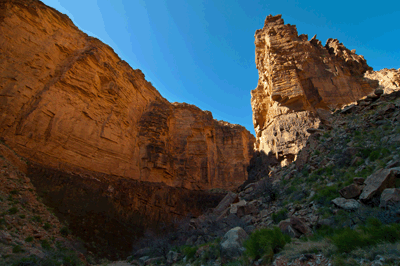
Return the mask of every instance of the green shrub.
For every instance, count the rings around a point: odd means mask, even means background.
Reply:
[[[46,222],[43,227],[45,230],[49,230],[51,227],[51,225],[47,222]]]
[[[15,207],[10,208],[8,211],[9,214],[16,214],[18,212],[18,208],[14,206]]]
[[[40,259],[36,256],[35,255],[31,255],[31,256],[23,258],[22,258],[17,262],[12,265],[15,266],[28,266],[34,265],[32,266],[40,265],[44,265],[42,264],[38,264],[40,263]]]
[[[353,230],[349,228],[346,228],[341,232],[332,237],[332,241],[333,243],[337,248],[340,253],[346,252],[347,253],[359,247],[363,247],[373,243],[369,243],[368,239],[363,236],[360,232]]]
[[[357,248],[361,248],[367,246],[373,246],[377,244],[382,242],[386,242],[395,243],[400,240],[400,224],[383,225],[379,219],[375,218],[369,218],[365,226],[360,226],[360,230],[352,230],[348,228],[343,229],[338,232],[332,237],[332,241],[337,248],[339,252],[349,252]]]
[[[19,215],[19,216],[21,219],[25,219],[26,217],[26,215],[22,214],[23,215]]]
[[[330,201],[337,197],[339,195],[337,191],[337,185],[333,186],[326,187],[320,190],[313,196],[312,200],[313,200],[322,205],[325,205],[330,204]]]
[[[193,247],[187,246],[183,248],[183,251],[182,249],[184,255],[186,256],[187,260],[189,260],[193,259],[197,251],[197,247],[195,246]]]
[[[375,150],[371,152],[369,156],[370,161],[375,161],[379,158],[381,153],[380,154],[380,150]]]
[[[70,234],[70,231],[68,227],[65,226],[60,229],[60,233],[61,235],[66,237],[67,236]]]
[[[13,253],[18,253],[23,252],[23,250],[21,246],[19,245],[14,245],[13,249],[12,250]]]
[[[28,237],[24,240],[27,242],[31,242],[35,239],[31,236]]]
[[[43,249],[50,250],[51,248],[51,244],[46,240],[42,240],[41,242],[41,246]]]
[[[362,148],[359,153],[358,155],[362,158],[365,159],[369,157],[373,150],[370,148]]]
[[[287,218],[287,214],[288,210],[285,208],[283,209],[282,209],[276,213],[274,213],[271,215],[272,219],[274,222],[276,224],[283,220],[285,220]]]
[[[12,265],[14,266],[34,266],[38,265],[45,266],[62,266],[60,265],[69,266],[79,266],[84,265],[75,252],[68,250],[64,249],[59,251],[47,251],[45,257],[41,259],[34,255],[28,257],[22,258],[17,262]]]
[[[39,216],[36,215],[31,218],[32,221],[41,223],[42,222],[42,218]]]
[[[279,252],[285,245],[291,241],[290,237],[286,235],[282,234],[281,230],[277,227],[272,228],[274,229],[268,229],[266,228],[254,231],[244,243],[246,250],[245,254],[251,258],[256,260],[264,256],[270,260],[272,260],[273,255]]]

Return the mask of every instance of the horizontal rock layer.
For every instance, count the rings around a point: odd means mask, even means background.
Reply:
[[[251,92],[252,97],[253,121],[256,133],[257,149],[267,154],[272,153],[280,160],[293,161],[297,153],[304,147],[308,135],[307,128],[316,128],[326,117],[324,110],[332,109],[354,101],[372,92],[377,85],[377,81],[372,81],[363,77],[364,73],[368,70],[372,70],[367,64],[363,57],[348,49],[336,39],[328,39],[325,47],[314,37],[309,41],[307,35],[298,35],[295,25],[285,25],[281,15],[273,16],[266,17],[264,27],[255,33],[256,58],[256,64],[259,74],[259,79],[257,88]]]
[[[189,189],[234,188],[247,179],[246,168],[252,154],[254,137],[243,127],[214,120],[211,113],[187,104],[171,104],[147,81],[140,70],[134,70],[124,61],[120,59],[110,47],[80,31],[67,17],[35,0],[0,1],[1,18],[0,59],[0,137],[18,153],[40,164],[59,169],[82,169],[141,181],[160,182],[173,187],[184,187]]]
[[[205,207],[214,207],[223,195],[209,193],[205,191],[213,188],[234,189],[247,180],[247,167],[252,156],[255,139],[244,127],[214,120],[211,113],[185,103],[170,103],[147,81],[142,71],[133,69],[108,46],[80,31],[68,17],[36,0],[0,0],[0,139],[17,153],[33,163],[27,173],[48,205],[52,206],[59,217],[69,223],[75,234],[90,242],[99,243],[102,248],[99,252],[107,251],[115,255],[117,251],[109,248],[113,246],[122,252],[129,252],[134,236],[144,232],[144,228],[179,217],[201,214]]]

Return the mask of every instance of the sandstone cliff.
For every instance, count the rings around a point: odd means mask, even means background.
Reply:
[[[187,104],[172,104],[165,100],[151,84],[147,82],[141,70],[134,70],[117,56],[112,49],[95,38],[89,37],[72,24],[69,18],[35,0],[23,1],[2,0],[0,4],[1,11],[0,66],[1,79],[0,86],[0,137],[18,153],[40,164],[61,169],[78,168],[142,181],[161,182],[170,186],[194,189],[208,189],[217,187],[231,189],[239,185],[247,178],[246,170],[253,148],[253,136],[242,127],[218,122],[213,119],[211,113]]]
[[[362,77],[367,70],[372,70],[367,64],[363,57],[348,49],[336,39],[328,39],[325,47],[314,37],[309,41],[307,35],[298,35],[295,25],[285,25],[281,15],[273,16],[269,15],[266,19],[263,29],[257,30],[255,34],[256,62],[259,74],[259,79],[257,88],[251,92],[252,97],[253,121],[256,133],[257,149],[267,154],[272,153],[284,164],[293,161],[296,155],[304,146],[309,135],[307,128],[318,128],[322,118],[326,120],[327,110],[352,102],[372,92],[378,84]]]
[[[31,162],[27,174],[46,203],[52,207],[60,218],[67,221],[74,232],[88,242],[100,244],[103,251],[115,255],[130,251],[133,236],[143,233],[146,228],[159,222],[189,215],[199,215],[207,207],[213,207],[223,195],[204,192],[212,188],[234,189],[247,179],[247,167],[252,156],[255,139],[245,128],[213,119],[212,114],[189,104],[168,102],[145,78],[141,71],[133,69],[108,46],[80,31],[68,17],[36,0],[0,0],[0,138],[13,150]]]

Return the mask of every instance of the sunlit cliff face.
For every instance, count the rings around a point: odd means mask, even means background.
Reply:
[[[259,74],[259,80],[257,88],[252,93],[253,123],[256,131],[257,149],[274,155],[285,164],[295,159],[296,154],[303,148],[309,135],[307,128],[317,128],[321,121],[321,110],[328,110],[354,101],[372,92],[377,83],[363,78],[363,74],[370,69],[364,58],[347,49],[337,40],[329,39],[324,47],[314,36],[310,41],[306,35],[298,35],[295,25],[285,25],[283,19],[279,16],[268,16],[262,29],[256,31],[255,35],[256,57],[256,64]]]

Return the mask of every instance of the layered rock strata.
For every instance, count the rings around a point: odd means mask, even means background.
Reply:
[[[213,119],[212,114],[189,104],[168,102],[145,78],[141,71],[133,69],[108,46],[80,31],[68,17],[36,0],[0,0],[0,138],[17,153],[32,162],[27,173],[46,202],[53,207],[62,220],[67,220],[74,231],[84,239],[94,243],[101,243],[105,251],[113,243],[119,250],[130,251],[132,238],[153,224],[188,215],[198,215],[207,207],[214,207],[223,196],[211,194],[205,191],[213,188],[234,189],[247,179],[247,167],[252,156],[255,139],[245,128]],[[116,242],[123,243],[125,248],[119,247]]]
[[[234,188],[247,179],[246,169],[253,150],[253,136],[243,127],[214,120],[211,113],[187,104],[171,104],[147,81],[140,70],[133,70],[127,63],[120,59],[110,47],[80,31],[67,17],[35,0],[2,0],[0,4],[1,11],[0,66],[0,137],[18,153],[40,164],[59,169],[78,168],[141,181],[160,182],[173,187],[184,187],[189,189]]]
[[[335,108],[354,101],[372,92],[378,83],[362,77],[367,70],[372,70],[361,55],[357,55],[354,50],[351,51],[336,39],[328,39],[325,47],[314,37],[308,40],[308,36],[303,34],[299,36],[294,25],[285,25],[281,15],[266,17],[264,27],[255,33],[256,61],[259,77],[257,88],[251,92],[252,97],[253,121],[256,133],[257,149],[267,154],[273,153],[283,164],[293,161],[296,155],[304,146],[309,134],[306,129],[318,127],[322,120],[326,120],[327,110]]]

